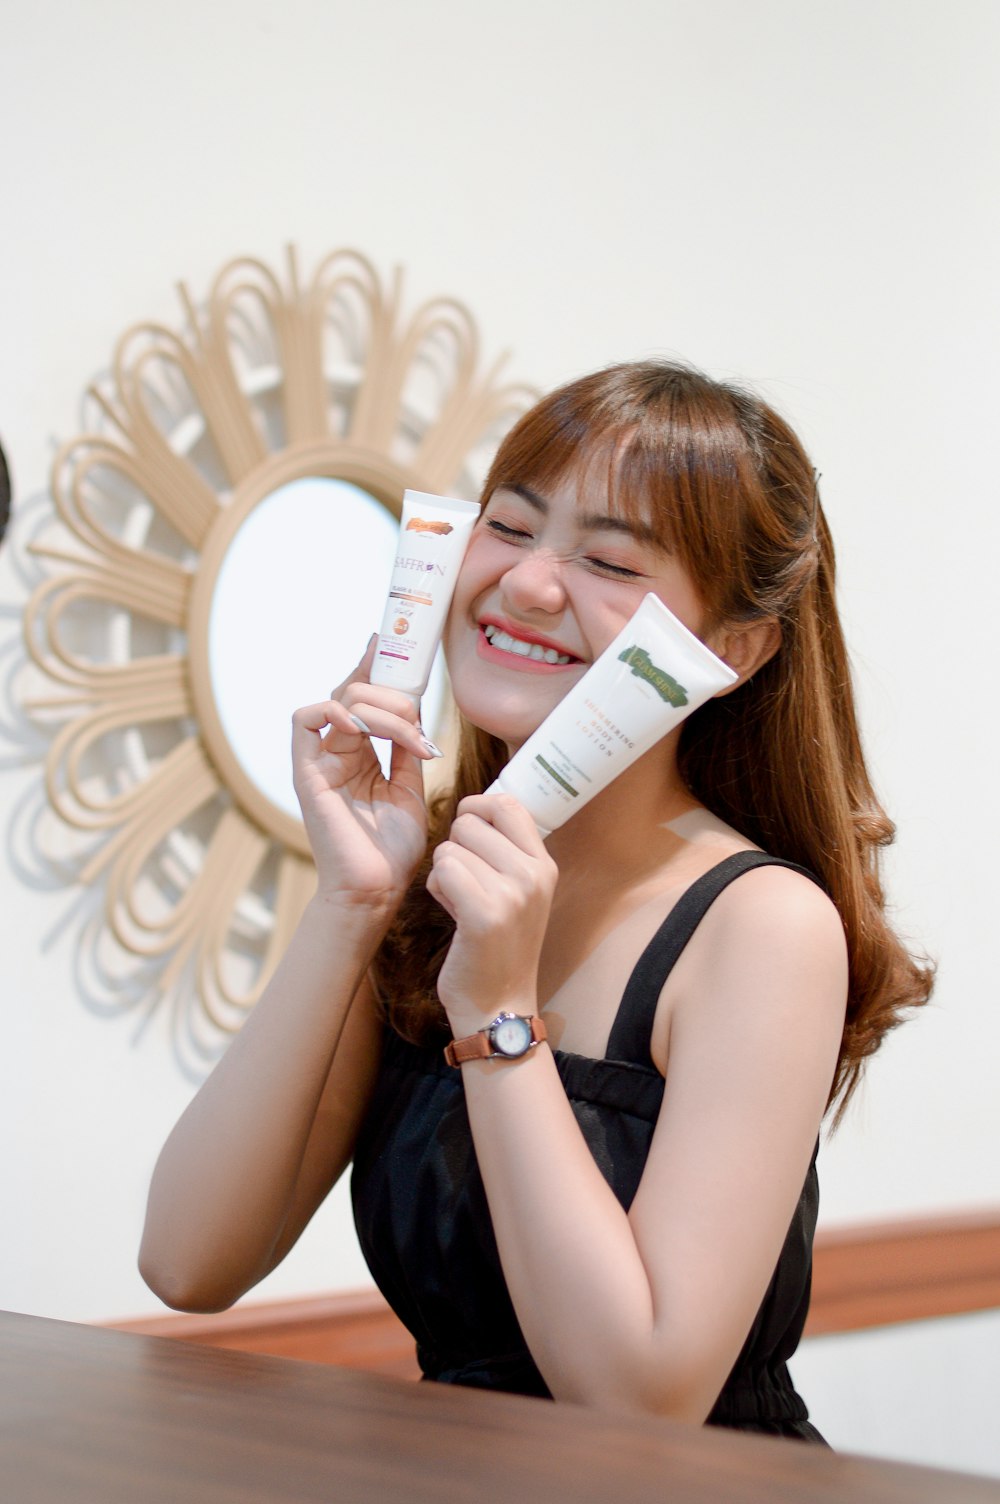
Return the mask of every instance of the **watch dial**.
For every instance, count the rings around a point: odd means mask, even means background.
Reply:
[[[529,1022],[523,1017],[513,1015],[503,1018],[496,1023],[491,1031],[492,1041],[496,1050],[506,1056],[514,1057],[523,1054],[531,1045],[531,1031]]]

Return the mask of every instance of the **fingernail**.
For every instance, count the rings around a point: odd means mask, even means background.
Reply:
[[[359,717],[350,713],[349,718],[354,725],[363,733],[370,736],[374,734],[369,726]]]
[[[444,752],[433,743],[425,734],[421,734],[421,741],[423,745],[432,757],[439,758],[445,756]]]

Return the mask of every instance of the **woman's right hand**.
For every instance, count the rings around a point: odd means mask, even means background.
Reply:
[[[353,904],[369,902],[374,906],[393,906],[401,899],[423,856],[427,837],[427,819],[422,784],[422,762],[436,755],[419,726],[417,709],[409,697],[393,689],[368,683],[377,640],[373,635],[362,660],[328,700],[297,710],[293,717],[292,755],[294,784],[317,867],[319,896]],[[386,780],[370,740],[370,733],[393,741],[390,774]]]

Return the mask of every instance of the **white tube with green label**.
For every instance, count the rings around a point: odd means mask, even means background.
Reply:
[[[369,682],[393,687],[408,695],[417,704],[426,688],[459,572],[480,507],[476,502],[407,490],[404,494],[399,537],[387,601]]]
[[[527,808],[544,838],[559,827],[706,700],[737,681],[739,676],[685,627],[653,593],[647,594],[625,627],[520,748],[486,792],[511,794]]]

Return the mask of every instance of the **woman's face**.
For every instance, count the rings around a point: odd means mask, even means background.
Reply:
[[[626,520],[611,514],[606,490],[571,475],[541,494],[522,487],[495,491],[477,523],[458,580],[444,641],[452,687],[459,709],[475,725],[506,741],[511,750],[522,744],[613,639],[647,593],[652,591],[699,637],[707,615],[699,593],[679,562]]]

